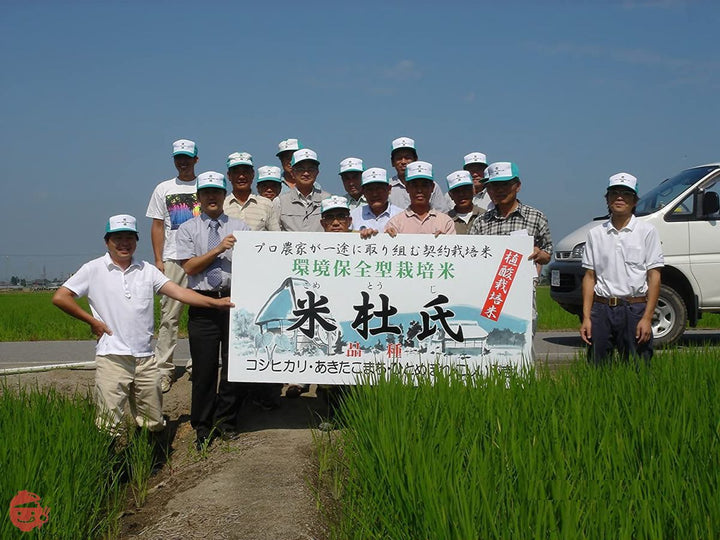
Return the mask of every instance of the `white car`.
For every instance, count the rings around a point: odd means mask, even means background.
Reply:
[[[654,225],[659,232],[666,266],[662,270],[660,296],[653,320],[653,331],[656,344],[673,343],[682,335],[688,323],[694,327],[704,312],[720,312],[720,162],[687,169],[661,183],[641,196],[635,211],[637,217]],[[548,269],[551,283],[551,297],[569,312],[582,316],[581,284],[584,273],[581,262],[588,230],[608,218],[603,216],[579,228],[556,244],[553,259]]]

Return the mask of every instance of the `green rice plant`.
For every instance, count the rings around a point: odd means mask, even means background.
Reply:
[[[433,384],[424,379],[416,388],[395,377],[374,386],[360,384],[342,405],[344,470],[340,512],[334,526],[335,538],[458,538],[716,538],[720,533],[720,399],[720,366],[710,348],[657,355],[650,367],[620,364],[598,370],[580,361],[571,369],[553,373],[491,374],[464,380],[456,374],[439,375]]]
[[[101,538],[114,534],[122,508],[121,467],[110,437],[97,429],[94,423],[95,411],[91,400],[81,395],[67,396],[52,389],[24,388],[9,388],[3,383],[0,389],[0,461],[3,465],[0,481],[0,497],[6,511],[10,500],[21,490],[26,490],[41,496],[41,506],[50,508],[48,521],[34,533],[25,533],[16,528],[7,517],[0,521],[0,539],[22,538],[34,534],[56,539]]]
[[[155,465],[154,446],[152,437],[148,429],[133,427],[128,430],[128,437],[127,446],[124,451],[126,471],[129,485],[132,492],[136,507],[142,507],[146,500],[148,492],[149,482],[151,476]]]

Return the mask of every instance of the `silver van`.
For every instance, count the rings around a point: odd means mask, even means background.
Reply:
[[[656,344],[670,344],[679,339],[688,324],[694,328],[704,312],[720,312],[720,162],[687,169],[661,183],[641,196],[635,211],[637,217],[654,225],[659,232],[666,266],[662,269],[660,296],[653,320],[653,331]],[[567,311],[582,317],[582,299],[581,284],[584,273],[581,262],[588,230],[602,223],[608,216],[604,216],[584,225],[556,243],[552,261],[548,268],[551,286],[551,297]]]

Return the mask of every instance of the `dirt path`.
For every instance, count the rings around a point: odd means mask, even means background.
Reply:
[[[295,400],[281,398],[279,410],[265,412],[247,403],[242,410],[243,432],[238,439],[227,442],[216,440],[204,456],[194,449],[194,433],[189,425],[190,383],[184,375],[165,396],[164,410],[169,419],[168,434],[172,441],[171,451],[163,468],[151,478],[149,495],[144,506],[136,510],[130,504],[121,524],[121,538],[164,539],[183,539],[198,538],[263,540],[268,539],[325,539],[327,535],[316,501],[312,485],[316,463],[313,452],[312,427],[318,426],[318,412],[325,404],[312,393]],[[5,378],[10,385],[37,383],[41,386],[53,386],[63,392],[85,392],[93,386],[94,370],[56,370],[48,372],[9,376]]]

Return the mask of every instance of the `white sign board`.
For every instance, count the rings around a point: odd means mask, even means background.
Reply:
[[[233,257],[232,301],[229,356],[229,381],[290,383],[353,384],[357,378],[373,378],[393,373],[423,375],[452,366],[466,374],[493,366],[519,367],[531,360],[532,328],[532,305],[534,266],[526,257],[533,251],[531,236],[399,235],[394,239],[384,233],[366,241],[354,233],[238,232]]]

